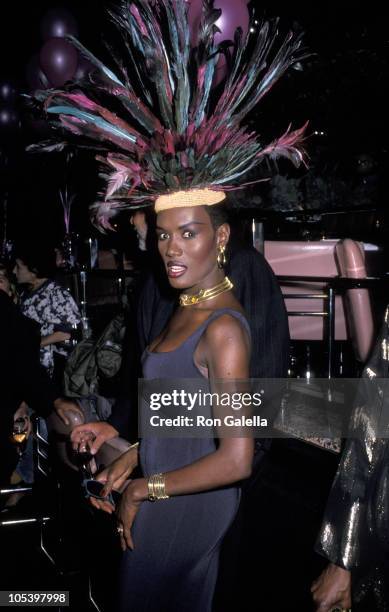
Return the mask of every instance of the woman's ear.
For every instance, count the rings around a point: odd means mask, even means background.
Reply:
[[[217,246],[222,246],[226,247],[228,243],[230,236],[230,226],[228,223],[224,223],[218,227],[217,230]]]

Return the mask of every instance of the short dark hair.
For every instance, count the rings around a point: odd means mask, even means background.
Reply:
[[[228,208],[227,204],[225,202],[211,206],[205,206],[205,209],[209,216],[213,227],[215,230],[219,227],[225,223],[229,223],[229,217]]]
[[[47,278],[53,275],[55,268],[55,253],[53,248],[34,243],[25,243],[17,245],[15,251],[14,258],[19,259],[27,266],[29,270],[35,274],[39,278]]]

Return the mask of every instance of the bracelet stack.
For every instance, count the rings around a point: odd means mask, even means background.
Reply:
[[[162,473],[158,473],[153,475],[149,477],[148,482],[148,497],[149,501],[156,501],[169,498],[169,495],[166,494],[165,487],[165,478]]]

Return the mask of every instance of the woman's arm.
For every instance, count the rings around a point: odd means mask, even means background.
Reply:
[[[44,312],[45,321],[48,323],[53,322],[53,329],[52,333],[41,337],[41,347],[68,341],[72,336],[72,332],[74,327],[80,323],[80,316],[78,308],[73,298],[69,292],[58,285],[54,285],[49,294],[49,304]]]
[[[71,334],[69,333],[64,332],[60,331],[55,331],[55,332],[46,336],[42,336],[40,346],[43,347],[53,344],[63,342],[71,338]]]
[[[165,486],[167,495],[178,495],[199,492],[227,485],[241,480],[248,477],[251,472],[254,444],[253,439],[249,437],[230,437],[221,439],[217,451],[183,468],[165,474]],[[221,389],[215,381],[245,380],[249,379],[250,345],[247,334],[240,323],[229,315],[224,315],[209,325],[199,348],[199,358],[208,367],[208,375],[212,393]],[[144,484],[139,483],[139,492],[143,493],[143,499],[147,498],[147,491]]]

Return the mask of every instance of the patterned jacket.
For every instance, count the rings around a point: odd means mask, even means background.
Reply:
[[[69,333],[80,323],[80,315],[78,307],[70,293],[53,280],[48,280],[35,291],[21,294],[21,309],[23,314],[29,318],[34,320],[40,325],[40,332],[42,337],[50,335],[57,331],[61,331]],[[40,355],[41,363],[45,368],[51,375],[54,367],[54,351],[67,357],[67,350],[63,345],[57,344],[53,344],[40,348]]]

